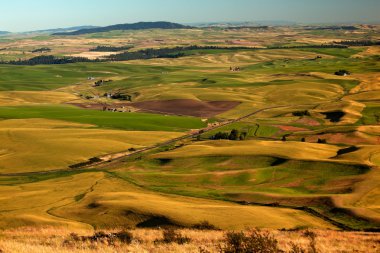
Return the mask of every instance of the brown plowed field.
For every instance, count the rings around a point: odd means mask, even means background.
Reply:
[[[209,118],[235,108],[241,102],[231,101],[202,101],[187,99],[175,99],[177,100],[148,101],[132,103],[130,105],[143,111],[148,112],[170,114],[181,115],[185,115],[199,117],[205,117]]]

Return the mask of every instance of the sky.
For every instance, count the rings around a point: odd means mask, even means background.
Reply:
[[[0,0],[0,30],[16,32],[53,28],[86,25],[104,26],[108,25],[144,21],[166,21],[182,23],[248,21],[290,21],[300,23],[337,23],[354,22],[371,23],[380,21],[380,0]]]

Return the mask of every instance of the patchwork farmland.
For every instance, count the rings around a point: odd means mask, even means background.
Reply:
[[[298,238],[301,246],[308,245],[301,233],[316,233],[321,252],[342,252],[342,245],[329,242],[328,237],[341,238],[343,230],[360,242],[369,237],[368,245],[358,245],[359,253],[379,250],[378,243],[380,224],[380,59],[379,53],[380,27],[356,25],[355,31],[337,30],[311,30],[303,26],[285,26],[229,28],[213,27],[181,29],[120,30],[70,36],[66,35],[0,37],[0,86],[0,229],[0,252],[15,252],[19,244],[30,245],[20,252],[69,252],[82,248],[82,252],[168,252],[168,248],[154,244],[162,228],[176,229],[193,241],[185,246],[169,245],[170,252],[199,252],[199,246],[217,253],[225,231],[260,228],[276,235],[283,250],[291,251],[291,242]],[[70,232],[88,235],[95,231],[113,231],[121,228],[132,230],[136,245],[113,245],[114,249],[69,237]],[[205,232],[193,229],[203,222],[213,229]],[[40,235],[36,240],[25,240],[28,232]],[[363,38],[374,43],[359,43]],[[73,239],[75,245],[62,243]],[[344,41],[357,41],[345,46]]]

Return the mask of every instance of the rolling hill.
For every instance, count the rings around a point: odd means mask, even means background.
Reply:
[[[175,23],[160,21],[158,22],[141,22],[129,24],[120,24],[103,27],[86,29],[82,29],[77,31],[69,32],[65,32],[55,33],[52,35],[79,35],[95,33],[103,32],[107,32],[117,30],[135,30],[156,29],[188,29],[192,27],[188,26],[187,26]]]

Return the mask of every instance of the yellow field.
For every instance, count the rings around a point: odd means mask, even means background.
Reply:
[[[173,151],[164,152],[150,156],[153,158],[170,158],[212,156],[235,156],[248,155],[281,157],[298,160],[317,161],[334,161],[356,163],[368,163],[368,157],[362,157],[359,161],[355,155],[355,157],[347,156],[338,160],[332,157],[336,156],[339,147],[333,145],[313,143],[296,142],[264,141],[252,140],[241,142],[221,140],[223,141],[206,141],[196,144],[188,145],[182,148],[177,149]]]
[[[18,119],[13,120],[6,120],[0,121],[0,137],[2,144],[0,148],[0,173],[9,173],[39,171],[65,168],[69,165],[85,161],[92,157],[124,150],[131,148],[138,148],[151,145],[162,141],[180,136],[182,133],[162,132],[145,132],[97,129],[90,125],[72,123],[42,119]]]
[[[20,105],[43,104],[52,104],[56,103],[57,104],[71,102],[78,100],[78,97],[72,94],[64,92],[52,91],[0,91],[0,106],[15,106]]]

